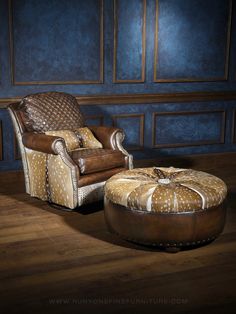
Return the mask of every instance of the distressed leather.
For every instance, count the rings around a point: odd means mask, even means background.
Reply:
[[[74,130],[72,129],[83,127],[84,122],[83,117],[80,111],[76,98],[69,94],[57,92],[50,92],[46,93],[40,93],[29,95],[23,98],[20,104],[19,108],[21,112],[22,119],[28,131],[44,132],[52,130]]]
[[[104,217],[110,231],[116,233],[124,239],[141,244],[162,247],[175,253],[183,247],[192,247],[207,243],[215,239],[222,231],[224,227],[227,207],[225,200],[227,192],[227,188],[224,182],[220,179],[214,176],[204,172],[189,169],[165,168],[154,167],[150,168],[137,168],[132,170],[124,171],[113,176],[106,182],[105,187],[104,210]]]
[[[120,167],[119,168],[115,168],[98,172],[93,173],[89,174],[81,175],[78,181],[78,187],[88,186],[88,185],[100,182],[102,182],[106,181],[111,177],[119,172],[127,170],[126,168]]]
[[[121,132],[123,134],[124,134],[123,130],[118,128],[113,127],[97,126],[90,126],[90,129],[94,134],[99,141],[103,144],[103,148],[116,149],[116,140],[115,135],[119,132]]]
[[[125,167],[126,164],[125,157],[120,151],[116,150],[96,148],[97,149],[88,149],[76,150],[71,152],[70,155],[73,161],[79,166],[80,172],[82,174],[86,174],[103,171],[106,170],[119,167]]]
[[[64,139],[60,137],[53,136],[40,133],[27,132],[22,135],[22,141],[25,147],[29,148],[30,149],[49,154],[57,154],[54,149],[56,141],[60,141],[64,142]]]

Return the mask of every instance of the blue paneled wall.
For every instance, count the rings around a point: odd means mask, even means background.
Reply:
[[[22,167],[9,116],[5,108],[8,103],[27,94],[43,91],[57,90],[83,96],[102,96],[113,95],[113,103],[109,104],[109,96],[104,104],[100,101],[81,106],[88,124],[102,124],[122,127],[126,133],[125,146],[138,159],[155,158],[160,155],[174,155],[236,151],[236,98],[234,94],[236,89],[236,6],[233,0],[62,0],[0,0],[0,169],[5,170],[17,169]],[[165,101],[155,100],[150,101],[150,94],[168,95]],[[122,101],[119,96],[136,94],[135,101]],[[176,93],[181,93],[185,99],[171,101]],[[191,95],[202,93],[202,97],[195,102]],[[137,100],[138,94],[148,94],[147,101],[142,96],[142,101]],[[213,100],[203,96],[206,92],[213,94]],[[214,96],[221,91],[221,97]],[[114,94],[117,98],[114,105]]]
[[[164,81],[165,82],[204,81],[210,81],[227,80],[230,42],[230,33],[232,13],[231,1],[193,0],[189,1],[183,0],[169,0],[167,1],[158,1],[159,5],[159,10],[157,11],[156,28],[156,60],[155,75],[158,82]]]

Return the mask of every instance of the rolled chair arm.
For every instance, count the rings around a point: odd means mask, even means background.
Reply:
[[[123,138],[124,138],[124,133],[122,129],[117,128],[113,127],[97,126],[89,126],[89,128],[94,134],[98,140],[102,143],[104,148],[113,149],[119,149],[117,143],[117,134],[120,133],[121,133]]]
[[[22,135],[22,141],[25,147],[29,148],[30,149],[49,154],[52,154],[57,155],[58,153],[56,148],[55,145],[57,142],[61,142],[65,147],[65,143],[63,138],[55,136],[52,136],[41,133],[40,133],[27,132]]]
[[[123,130],[118,128],[113,127],[95,126],[89,126],[90,129],[101,143],[102,143],[104,148],[112,149],[121,151],[125,156],[126,154],[126,162],[127,168],[132,169],[133,167],[133,156],[128,153],[124,148],[122,144],[123,141],[125,137],[125,134]]]

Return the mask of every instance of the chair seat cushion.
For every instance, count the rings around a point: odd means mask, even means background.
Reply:
[[[71,157],[75,163],[79,166],[81,174],[86,174],[93,173],[110,169],[118,167],[125,167],[125,156],[120,151],[116,150],[97,148],[95,149],[80,149],[70,152]]]

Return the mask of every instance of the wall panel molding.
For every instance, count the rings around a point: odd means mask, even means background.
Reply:
[[[99,73],[99,80],[60,80],[56,81],[52,80],[46,81],[42,80],[32,81],[17,81],[15,73],[15,51],[13,21],[13,0],[8,0],[9,13],[9,31],[10,53],[10,60],[11,78],[12,84],[15,85],[25,86],[30,85],[52,85],[85,84],[102,84],[104,79],[104,22],[104,7],[103,0],[98,0],[100,4],[100,46],[99,51],[100,49],[99,68],[100,68]]]
[[[157,94],[140,94],[100,95],[90,95],[78,96],[74,95],[80,105],[110,105],[117,104],[121,105],[132,104],[138,104],[147,105],[153,103],[173,103],[196,102],[219,101],[227,101],[236,100],[236,92],[232,91],[227,91],[223,92],[193,92],[179,93]],[[0,98],[0,108],[6,108],[8,104],[21,101],[22,97],[18,96],[19,97],[5,98]]]
[[[232,12],[232,0],[228,0],[229,2],[229,7],[228,18],[227,27],[226,44],[225,48],[224,69],[224,76],[222,77],[217,77],[203,78],[205,77],[194,78],[188,77],[176,78],[158,78],[157,76],[158,62],[158,35],[159,29],[158,25],[159,13],[159,0],[156,0],[156,8],[155,29],[154,50],[154,82],[159,83],[183,82],[211,82],[224,81],[228,80],[229,64],[230,43],[231,37]]]
[[[141,78],[139,79],[122,79],[118,78],[117,71],[117,55],[118,41],[118,37],[119,27],[117,9],[118,11],[118,4],[119,0],[113,0],[114,6],[114,34],[113,55],[113,83],[141,83],[145,81],[145,66],[146,46],[146,0],[142,0],[143,2],[143,15],[142,36],[142,57],[141,74]]]
[[[121,119],[134,119],[138,118],[139,120],[139,140],[137,144],[128,146],[126,148],[130,150],[142,150],[144,145],[144,121],[145,115],[143,114],[118,114],[112,116],[112,123],[114,127],[119,127],[118,124],[118,120]],[[126,138],[128,138],[129,134],[128,135],[127,133]]]
[[[152,134],[152,148],[167,148],[184,147],[199,146],[206,145],[219,144],[223,144],[225,143],[225,139],[226,117],[226,111],[224,110],[213,110],[209,111],[196,111],[164,112],[155,112],[153,113]],[[166,143],[158,143],[157,140],[156,130],[158,122],[157,123],[157,119],[158,117],[179,116],[193,116],[193,117],[197,115],[209,115],[214,113],[218,114],[217,113],[221,114],[220,133],[219,139],[215,140],[210,139],[198,140],[194,141],[193,139],[190,141],[184,142],[186,141],[171,143],[172,142]],[[195,127],[198,128],[198,126]],[[194,128],[193,131],[194,133]]]

